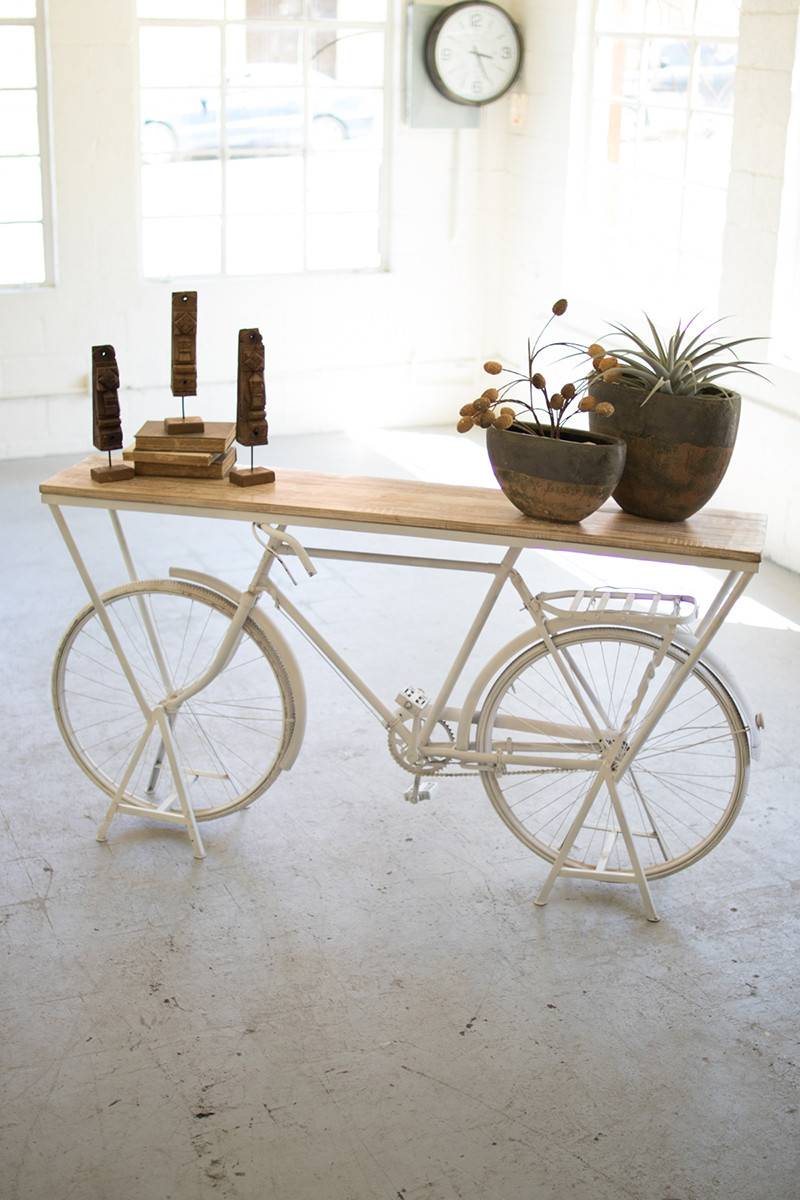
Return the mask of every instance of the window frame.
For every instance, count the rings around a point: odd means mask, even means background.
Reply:
[[[38,281],[0,284],[0,293],[13,293],[53,287],[56,283],[55,218],[51,136],[52,122],[51,118],[49,76],[50,59],[47,41],[47,0],[36,0],[34,17],[0,17],[0,26],[26,26],[34,28],[35,43],[38,156],[40,164],[42,213],[41,222],[24,222],[18,221],[0,222],[5,225],[41,223],[43,232],[44,278]],[[4,91],[28,89],[0,88]]]
[[[394,64],[395,0],[386,0],[385,19],[378,21],[340,20],[336,18],[228,18],[225,2],[222,16],[214,18],[141,17],[136,13],[136,69],[137,89],[138,255],[140,276],[145,282],[173,279],[172,274],[147,275],[144,268],[143,239],[144,228],[141,130],[142,126],[142,101],[140,31],[145,27],[200,28],[217,27],[220,35],[220,155],[221,173],[220,228],[220,270],[213,272],[184,272],[181,278],[255,280],[267,278],[294,279],[306,276],[347,275],[377,275],[390,271],[391,219],[391,188],[394,118]],[[382,136],[378,204],[376,212],[378,223],[378,262],[375,266],[318,268],[307,267],[308,245],[308,179],[305,167],[303,175],[303,266],[298,271],[270,273],[238,274],[227,271],[226,221],[227,215],[227,124],[225,119],[228,87],[225,77],[227,28],[233,26],[257,29],[301,28],[306,35],[317,30],[351,28],[382,33],[384,38],[383,79],[380,88],[382,95]],[[301,153],[304,161],[308,154],[310,118],[308,104],[304,102],[304,145]],[[305,36],[302,63],[304,97],[308,94],[309,61]]]

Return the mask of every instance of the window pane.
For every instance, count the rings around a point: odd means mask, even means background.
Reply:
[[[203,161],[182,161],[144,165],[142,169],[142,193],[143,213],[145,217],[168,216],[179,216],[220,215],[222,208],[222,172],[219,160]]]
[[[235,86],[288,86],[303,83],[302,50],[302,34],[296,29],[269,29],[242,25],[230,27],[227,36],[227,52],[226,75],[227,82]]]
[[[384,72],[384,39],[381,33],[357,30],[337,30],[318,31],[311,34],[310,57],[312,84],[339,83],[351,86],[378,86],[382,83]]]
[[[303,17],[303,0],[228,0],[227,7],[227,15],[230,20],[254,19],[298,19]]]
[[[237,215],[248,215],[283,213],[301,213],[303,206],[303,161],[301,155],[234,159],[229,162],[227,176],[227,204],[229,213]]]
[[[166,162],[181,158],[199,158],[218,157],[220,152],[219,91],[215,89],[198,90],[178,89],[142,91],[142,143],[143,155],[146,162]]]
[[[732,126],[732,118],[705,113],[694,113],[690,119],[687,164],[687,179],[694,183],[707,183],[718,187],[727,184],[731,148]]]
[[[5,226],[0,225],[0,286],[39,283],[45,281],[44,246],[43,228],[41,224],[17,224]]]
[[[687,106],[690,71],[690,44],[684,41],[649,41],[645,46],[645,75],[644,86],[645,98],[660,105],[683,107]]]
[[[0,26],[0,81],[4,88],[36,88],[36,72],[35,33],[33,27],[19,26]]]
[[[218,274],[221,268],[221,224],[219,218],[182,217],[145,219],[143,223],[143,269],[146,277],[155,278],[193,275]]]
[[[344,21],[384,21],[386,17],[386,0],[308,0],[309,10],[309,16],[313,19],[338,19]]]
[[[696,105],[731,112],[733,108],[733,104],[737,51],[735,44],[722,42],[700,42],[695,77],[695,95],[692,100]]]
[[[307,161],[308,181],[308,206],[310,212],[377,212],[379,205],[380,159],[373,154],[324,152],[310,154]]]
[[[157,18],[166,19],[170,18],[207,19],[223,18],[224,12],[224,0],[138,0],[138,16],[145,18]]]
[[[597,14],[596,27],[601,30],[617,31],[632,30],[640,31],[644,29],[644,0],[599,0]]]
[[[636,162],[637,148],[637,109],[632,105],[613,104],[609,107],[599,106],[595,109],[593,140],[596,158],[602,158],[604,148],[606,161],[611,165],[633,168]]]
[[[646,27],[648,31],[691,32],[693,24],[695,0],[647,0],[645,13]]]
[[[378,91],[333,89],[328,91],[314,91],[310,92],[311,122],[310,139],[312,148],[323,149],[353,147],[362,149],[379,147],[381,143],[382,127],[382,94]]]
[[[378,230],[378,219],[376,214],[330,215],[313,214],[308,217],[308,233],[307,264],[310,269],[344,269],[375,268],[380,265]]]
[[[146,26],[140,30],[140,64],[141,82],[143,86],[195,86],[205,84],[220,84],[220,34],[218,29],[213,27],[169,26],[164,27]]]
[[[303,268],[303,239],[302,216],[298,214],[268,218],[249,216],[233,216],[229,219],[227,229],[227,269],[229,274],[247,275],[300,272]]]
[[[0,0],[0,18],[31,17],[35,16],[36,9],[35,0]]]
[[[230,89],[227,96],[226,121],[229,155],[244,156],[259,153],[301,153],[304,142],[304,102],[302,89],[264,89],[249,90]]]
[[[684,111],[647,107],[642,114],[643,130],[637,158],[637,167],[647,174],[680,180],[683,170],[686,139],[687,117]]]
[[[10,91],[0,93],[0,155],[22,155],[38,153],[38,120],[36,91]]]
[[[15,221],[40,221],[42,217],[41,171],[38,158],[0,158],[0,222]]]
[[[595,93],[597,97],[612,97],[620,99],[633,100],[638,99],[640,87],[640,73],[642,49],[640,43],[633,39],[621,39],[602,38],[598,44],[595,68]]]
[[[683,250],[702,259],[706,263],[720,258],[726,213],[726,192],[724,188],[716,187],[696,187],[691,185],[686,188],[684,198],[684,225],[681,242]]]
[[[698,0],[695,21],[695,32],[702,34],[726,35],[734,37],[738,34],[740,10],[739,0]]]

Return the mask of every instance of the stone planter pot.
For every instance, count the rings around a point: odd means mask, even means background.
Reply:
[[[740,395],[675,396],[658,392],[642,405],[645,392],[619,384],[599,381],[591,385],[591,393],[600,400],[612,403],[616,411],[609,417],[590,416],[590,430],[601,430],[625,439],[627,446],[625,469],[612,495],[622,509],[634,515],[662,521],[678,521],[686,519],[703,507],[717,489],[728,467],[737,434],[741,403]]]
[[[560,522],[579,522],[600,507],[617,486],[625,463],[626,445],[617,437],[579,430],[562,430],[559,439],[524,432],[525,426],[516,423],[507,430],[487,428],[487,449],[493,471],[504,494],[524,515]]]

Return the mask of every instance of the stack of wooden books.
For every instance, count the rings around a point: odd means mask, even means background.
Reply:
[[[203,432],[166,435],[162,421],[146,421],[135,436],[135,445],[123,450],[123,458],[133,464],[137,475],[215,479],[224,479],[236,461],[236,449],[233,444],[236,433],[236,424],[225,422],[205,422]]]

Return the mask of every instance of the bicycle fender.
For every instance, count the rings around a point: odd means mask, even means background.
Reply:
[[[728,669],[715,654],[707,650],[701,655],[701,661],[729,692],[745,720],[752,758],[757,761],[760,757],[761,745],[760,716],[744,691]],[[688,651],[694,650],[697,639],[687,630],[678,630],[672,640]]]
[[[484,692],[501,667],[523,650],[541,641],[532,629],[523,632],[499,650],[483,668],[473,683],[464,701],[459,718],[455,745],[458,750],[465,750],[469,748],[471,725],[476,723],[480,714],[479,702]]]
[[[275,649],[285,668],[295,701],[295,721],[294,728],[280,765],[282,770],[289,770],[294,764],[302,744],[306,723],[307,708],[305,688],[301,671],[291,647],[277,626],[266,613],[256,606],[250,614],[250,619],[256,623]],[[238,606],[243,594],[230,584],[213,576],[186,568],[170,567],[169,577],[196,583],[222,595]]]
[[[471,726],[476,723],[480,715],[479,703],[485,691],[496,675],[512,658],[540,641],[533,629],[521,633],[499,650],[478,675],[464,701],[458,722],[456,748],[462,750],[469,748]],[[757,760],[760,755],[761,736],[756,711],[740,686],[720,660],[706,650],[700,660],[730,693],[745,720],[752,758]],[[678,630],[672,640],[690,653],[697,641],[688,630]]]

